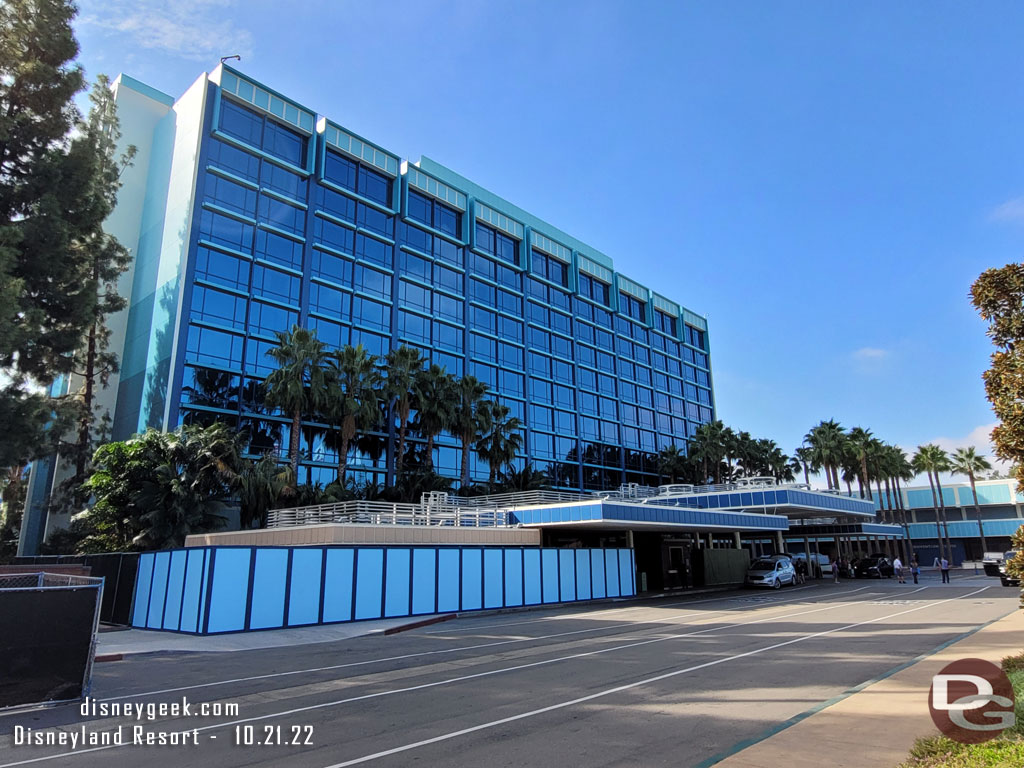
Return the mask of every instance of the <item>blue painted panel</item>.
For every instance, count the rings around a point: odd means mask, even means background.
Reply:
[[[324,591],[324,609],[323,618],[324,622],[348,621],[352,619],[352,599],[354,551],[350,549],[329,549],[327,555],[327,561]]]
[[[559,551],[560,569],[560,601],[573,601],[577,599],[575,586],[576,576],[575,554],[577,550],[573,549],[563,549]]]
[[[603,550],[597,549],[590,550],[591,568],[591,582],[592,586],[591,593],[594,598],[604,598],[606,594],[605,563]]]
[[[210,588],[211,592],[208,627],[209,632],[239,631],[244,628],[246,606],[249,583],[249,572],[252,550],[248,548],[217,548]]]
[[[510,548],[505,551],[504,574],[504,597],[506,606],[523,606],[523,551],[518,549]]]
[[[619,571],[617,550],[613,550],[609,549],[604,551],[605,559],[606,593],[608,597],[616,597],[620,595],[619,582]]]
[[[133,626],[140,627],[145,626],[148,611],[153,567],[155,556],[153,552],[140,554],[136,580],[132,622]]]
[[[186,550],[178,550],[171,553],[167,591],[162,628],[177,631],[180,627],[181,598],[184,586],[185,566],[187,554]]]
[[[382,613],[383,563],[384,557],[382,549],[358,549],[355,611],[354,615],[356,619],[380,618]]]
[[[631,595],[635,594],[634,583],[634,570],[631,550],[619,550],[619,570],[620,592],[623,595]]]
[[[156,552],[155,557],[150,598],[150,609],[147,624],[147,628],[162,628],[165,602],[165,595],[170,558],[170,552]]]
[[[408,616],[410,612],[410,587],[411,551],[407,549],[398,549],[388,548],[386,555],[386,566],[385,616]]]
[[[559,596],[558,551],[554,549],[544,549],[540,551],[542,556],[543,598],[543,602],[548,603],[558,602]]]
[[[430,614],[435,613],[436,581],[436,565],[437,549],[414,549],[413,554],[413,577],[412,610],[413,614]]]
[[[495,608],[503,606],[503,595],[504,591],[503,576],[503,554],[501,549],[484,549],[484,608]]]
[[[934,509],[934,500],[930,489],[922,490],[908,490],[904,493],[906,494],[908,507],[913,509],[924,508]]]
[[[461,586],[462,604],[462,610],[479,609],[482,605],[482,549],[462,549],[462,582]]]
[[[1003,483],[996,485],[977,485],[978,504],[1007,504],[1012,503],[1009,484]],[[973,497],[970,487],[959,488],[960,499],[965,505],[973,505]]]
[[[278,549],[260,548],[255,551],[255,569],[253,578],[252,601],[250,612],[250,628],[259,629],[283,626],[288,553],[287,549]]]
[[[456,548],[439,548],[438,583],[438,603],[437,608],[438,612],[448,612],[460,610],[460,551]]]
[[[539,604],[542,600],[541,575],[541,552],[537,549],[525,549],[523,553],[524,563],[524,603],[528,605]]]
[[[205,549],[189,549],[187,553],[187,560],[184,584],[180,625],[180,631],[195,632],[199,629],[198,623],[200,603],[205,594],[202,585]]]
[[[591,555],[590,550],[583,549],[576,552],[576,577],[577,599],[584,600],[591,598]]]
[[[321,574],[323,550],[319,548],[298,547],[293,549],[291,569],[291,581],[289,597],[288,624],[292,626],[318,623],[321,592]]]

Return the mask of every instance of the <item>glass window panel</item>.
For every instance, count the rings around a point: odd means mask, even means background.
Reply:
[[[265,186],[278,192],[304,202],[307,195],[307,182],[305,178],[291,171],[285,169],[269,161],[263,163],[262,177],[261,181]]]
[[[204,209],[200,213],[199,238],[215,244],[221,245],[248,253],[252,252],[253,234],[255,229],[252,225],[219,213]]]
[[[238,329],[244,329],[245,325],[246,300],[242,297],[200,285],[195,285],[192,292],[191,311],[190,315],[193,319],[206,321]]]
[[[324,178],[337,185],[356,192],[356,163],[328,149],[325,154],[324,173]]]
[[[390,268],[391,264],[391,246],[373,238],[360,233],[356,235],[355,248],[356,257]]]
[[[353,262],[343,257],[314,248],[312,252],[312,275],[347,286],[352,285],[353,267]]]
[[[301,281],[299,277],[278,271],[259,264],[253,270],[252,290],[254,294],[295,305],[299,303],[300,297]]]
[[[243,337],[233,334],[208,328],[190,325],[186,345],[186,357],[188,361],[237,369],[241,368],[242,360]]]
[[[249,290],[250,262],[244,259],[209,248],[201,246],[197,249],[196,268],[196,278],[202,279],[228,287],[244,291]]]
[[[255,301],[250,305],[249,332],[267,336],[271,336],[275,331],[287,331],[298,322],[298,312],[289,310],[277,306]]]
[[[386,330],[390,328],[390,307],[364,297],[353,297],[353,319],[356,323],[380,330]]]
[[[305,211],[266,195],[261,195],[259,202],[259,220],[283,230],[301,235],[305,228]]]
[[[286,267],[301,271],[303,266],[303,254],[304,248],[303,244],[283,236],[263,230],[258,230],[256,234],[256,256]]]
[[[209,142],[208,155],[207,159],[210,164],[230,172],[236,175],[254,182],[259,180],[260,159],[239,148],[216,139],[211,138]]]

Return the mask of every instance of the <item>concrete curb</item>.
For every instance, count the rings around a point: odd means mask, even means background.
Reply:
[[[386,636],[395,634],[418,628],[448,621],[457,618],[458,614],[445,614],[421,620],[412,622],[398,626],[384,629],[382,634]]]

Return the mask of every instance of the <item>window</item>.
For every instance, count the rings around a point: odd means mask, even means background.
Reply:
[[[516,295],[504,290],[498,290],[499,298],[498,308],[511,314],[522,315],[522,299]]]
[[[259,180],[260,159],[239,148],[216,139],[210,139],[208,151],[208,162],[212,165],[254,182]]]
[[[253,272],[252,290],[254,294],[286,303],[295,305],[299,305],[301,281],[299,277],[287,274],[262,265],[256,265]]]
[[[314,228],[313,233],[315,241],[327,246],[346,253],[353,253],[355,236],[353,231],[340,225],[317,216],[314,221]]]
[[[579,275],[579,294],[607,306],[610,298],[609,285],[600,281],[593,277],[581,272]]]
[[[498,331],[496,327],[497,317],[496,313],[490,310],[475,305],[470,307],[470,320],[473,327],[494,334]]]
[[[460,323],[463,321],[464,313],[464,302],[460,299],[456,299],[440,293],[434,296],[434,314],[448,320]]]
[[[324,178],[337,185],[355,192],[357,179],[357,167],[356,163],[328,149],[325,154],[324,167]]]
[[[471,332],[470,335],[470,352],[473,357],[491,362],[498,362],[497,351],[497,342],[493,339]]]
[[[431,282],[432,262],[419,256],[402,251],[400,257],[401,270],[408,276],[416,278],[427,282]]]
[[[208,171],[205,179],[204,192],[208,201],[218,206],[254,219],[256,211],[257,191]]]
[[[686,326],[687,335],[686,340],[693,346],[703,350],[705,347],[705,333],[691,326]]]
[[[351,318],[351,312],[352,300],[351,295],[336,289],[313,281],[310,285],[310,310],[316,312],[327,315],[330,317],[347,321]]]
[[[247,253],[251,252],[254,233],[255,229],[253,225],[204,208],[200,215],[199,238],[215,244],[224,246]]]
[[[402,310],[399,313],[399,334],[403,337],[415,342],[429,345],[431,340],[430,336],[431,328],[431,321],[421,316]]]
[[[286,331],[298,322],[298,313],[281,307],[255,301],[251,303],[248,329],[252,333],[271,337],[275,331]]]
[[[461,214],[457,211],[438,201],[410,189],[408,195],[408,213],[409,217],[434,228],[456,238],[460,237]]]
[[[499,391],[504,395],[509,396],[524,397],[524,378],[522,374],[504,370],[499,371]]]
[[[439,286],[447,290],[460,294],[463,292],[463,277],[461,273],[435,262],[434,269],[434,283]]]
[[[354,322],[375,329],[387,331],[390,327],[390,307],[367,298],[357,296],[353,298],[352,305]]]
[[[521,343],[523,342],[523,322],[502,316],[499,319],[498,329],[501,336],[506,339]]]
[[[402,222],[399,226],[399,233],[401,241],[406,245],[428,255],[432,254],[432,245],[435,238],[425,231],[415,226]]]
[[[502,367],[519,369],[523,369],[523,352],[521,348],[517,346],[502,342],[498,344],[499,354],[498,361]]]
[[[243,291],[247,291],[249,287],[250,267],[249,261],[201,245],[197,250],[196,269],[196,278],[201,279],[231,288]]]
[[[259,216],[260,220],[280,229],[300,235],[304,234],[305,226],[305,211],[266,195],[261,195],[259,201]]]
[[[241,368],[242,362],[243,337],[213,329],[190,325],[186,345],[186,359],[191,362],[235,369]]]
[[[360,203],[358,206],[358,225],[373,232],[390,238],[393,234],[392,223],[392,217],[387,214],[367,205]]]
[[[242,297],[200,285],[195,285],[192,293],[191,314],[191,319],[209,322],[241,330],[245,328],[246,300]]]
[[[659,310],[655,312],[656,328],[669,336],[675,336],[677,333],[677,318]]]
[[[391,205],[390,195],[392,182],[390,178],[360,165],[358,171],[358,193],[367,198],[387,207]]]
[[[282,266],[301,271],[303,267],[303,244],[289,238],[261,229],[256,232],[256,256]]]
[[[402,306],[417,309],[424,312],[430,312],[431,308],[432,291],[420,285],[402,280],[399,283],[399,301]]]
[[[352,285],[353,267],[353,262],[346,258],[314,248],[312,252],[312,272],[313,276],[343,285],[348,286]]]
[[[496,294],[496,289],[492,286],[475,279],[470,279],[470,298],[480,302],[488,306],[495,306]]]
[[[392,180],[388,177],[359,164],[329,149],[325,152],[324,175],[325,180],[363,196],[386,207],[391,207],[391,188]]]
[[[474,273],[491,280],[496,280],[496,269],[497,265],[492,260],[475,253],[470,254],[470,266]]]
[[[391,246],[368,236],[360,233],[356,235],[355,244],[355,253],[356,257],[366,260],[385,267],[391,267]]]
[[[263,185],[277,192],[302,201],[306,200],[307,192],[307,183],[306,179],[271,162],[266,161],[263,163],[262,180]]]
[[[620,298],[619,309],[620,313],[640,322],[645,322],[646,304],[640,300],[624,292],[620,292]]]
[[[568,265],[535,249],[532,252],[532,272],[550,281],[563,286],[568,286]]]
[[[355,290],[369,293],[381,298],[391,299],[391,276],[358,263],[355,268],[353,286]]]
[[[518,254],[518,243],[510,237],[478,221],[476,225],[476,239],[475,243],[477,248],[500,259],[515,265],[519,265]]]
[[[313,317],[310,319],[311,327],[316,331],[318,339],[330,347],[336,349],[340,349],[348,343],[348,327],[322,318]]]
[[[351,344],[355,346],[361,345],[366,349],[368,353],[380,357],[385,356],[390,346],[388,337],[362,329],[353,328]]]
[[[227,134],[297,166],[304,166],[308,138],[294,131],[269,117],[262,115],[227,98],[222,98],[220,105],[220,130]]]
[[[434,247],[433,252],[435,257],[455,265],[461,267],[463,263],[463,251],[461,247],[443,238],[437,237],[434,240]]]
[[[446,349],[456,352],[461,353],[463,349],[463,330],[445,323],[436,321],[433,324],[433,343],[435,348]]]

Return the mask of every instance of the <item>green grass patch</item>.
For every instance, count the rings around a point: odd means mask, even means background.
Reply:
[[[931,736],[918,739],[911,750],[909,759],[898,768],[1006,768],[1024,766],[1024,654],[1003,658],[1002,667],[1007,673],[1015,692],[1016,705],[1015,710],[1016,724],[991,741],[976,745],[965,745],[942,736]]]

